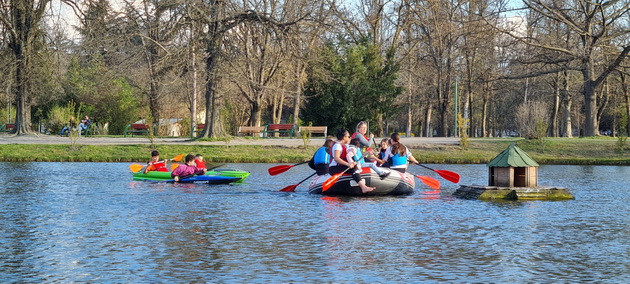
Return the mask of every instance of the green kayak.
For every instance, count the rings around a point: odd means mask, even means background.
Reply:
[[[247,171],[236,170],[230,169],[214,169],[207,172],[205,176],[230,177],[236,177],[241,178],[234,183],[242,183],[251,173]],[[171,172],[164,172],[150,171],[145,174],[141,172],[135,173],[133,175],[133,180],[168,180],[172,179]]]

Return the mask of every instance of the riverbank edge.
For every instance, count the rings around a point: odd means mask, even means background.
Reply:
[[[238,145],[176,144],[157,144],[96,145],[74,144],[5,144],[0,146],[0,161],[5,162],[145,162],[149,160],[149,152],[155,148],[162,152],[162,158],[169,158],[184,153],[202,154],[209,163],[296,163],[308,160],[319,146],[273,145]],[[548,141],[544,151],[537,142],[518,138],[484,138],[480,139],[471,139],[468,147],[464,151],[460,145],[446,144],[432,144],[410,145],[409,148],[416,158],[423,163],[432,164],[486,164],[511,143],[516,143],[530,154],[532,158],[542,165],[630,165],[630,154],[615,148],[615,139],[559,139]],[[279,145],[284,141],[278,140]]]

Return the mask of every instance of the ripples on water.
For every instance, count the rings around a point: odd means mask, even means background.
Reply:
[[[577,166],[543,166],[540,170],[540,184],[569,187],[577,200],[558,202],[487,202],[455,199],[450,195],[457,187],[442,179],[443,193],[439,195],[423,195],[421,185],[414,195],[402,197],[352,198],[325,197],[307,194],[305,184],[294,193],[279,193],[279,189],[295,183],[311,173],[304,167],[296,167],[281,176],[270,177],[266,174],[267,164],[240,164],[231,166],[253,172],[247,184],[218,186],[155,184],[132,181],[126,163],[0,163],[0,282],[275,282],[514,282],[626,282],[630,280],[628,208],[630,187],[627,182],[629,167]],[[462,174],[462,184],[486,184],[486,165],[435,165]],[[419,168],[413,168],[417,174],[433,174]]]

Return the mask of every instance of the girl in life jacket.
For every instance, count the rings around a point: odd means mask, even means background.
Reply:
[[[153,150],[151,153],[151,161],[148,162],[143,172],[145,174],[150,171],[168,172],[169,171],[167,167],[166,166],[167,160],[160,160],[160,154],[157,150]]]
[[[361,121],[357,124],[356,128],[356,132],[352,134],[351,139],[359,139],[360,143],[361,146],[359,148],[364,152],[366,151],[369,146],[370,148],[370,141],[375,138],[373,133],[369,134],[369,136],[367,135],[368,127],[368,123],[365,121]],[[372,162],[372,158],[365,157],[367,163],[368,162]]]
[[[418,164],[418,162],[406,146],[403,145],[400,141],[400,136],[397,132],[391,135],[391,141],[392,145],[387,150],[385,156],[387,159],[391,169],[393,169],[405,173],[408,167],[408,162],[410,161],[415,164]]]
[[[357,162],[353,161],[352,157],[348,157],[348,152],[347,145],[350,140],[350,136],[348,131],[344,129],[340,129],[337,133],[337,140],[332,149],[333,159],[330,165],[329,171],[331,175],[339,174],[349,168],[352,173],[353,180],[359,185],[363,193],[366,193],[374,190],[374,187],[368,187],[362,179],[360,173],[356,171],[357,169]]]
[[[322,147],[321,147],[316,151],[311,159],[308,164],[312,169],[316,170],[317,175],[325,175],[329,173],[329,166],[332,160],[332,148],[335,142],[333,139],[327,138],[324,143]]]
[[[348,155],[352,157],[353,160],[357,162],[357,172],[361,172],[362,167],[369,167],[381,177],[385,177],[390,174],[389,170],[377,167],[376,163],[372,162],[365,162],[365,158],[361,150],[361,142],[356,138],[352,139],[348,148]]]
[[[389,138],[385,138],[381,140],[380,145],[380,150],[377,155],[373,157],[375,161],[377,166],[382,167],[389,167],[389,163],[388,165],[387,160],[385,154],[387,150],[390,145],[390,140]]]

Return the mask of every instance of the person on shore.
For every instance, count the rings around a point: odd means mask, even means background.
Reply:
[[[408,167],[408,163],[411,162],[415,164],[419,164],[419,163],[412,154],[407,147],[403,145],[400,141],[400,135],[397,133],[393,133],[391,136],[391,146],[386,150],[385,156],[389,164],[391,169],[396,170],[400,172],[405,173]]]
[[[166,166],[167,160],[160,160],[160,155],[159,151],[155,150],[154,149],[151,153],[151,159],[147,164],[147,165],[144,169],[143,173],[145,174],[150,171],[168,172],[169,171],[167,167]]]
[[[177,182],[181,179],[189,177],[195,175],[204,175],[208,171],[204,168],[198,168],[195,164],[195,155],[189,154],[185,158],[185,163],[180,165],[171,173],[171,177]]]
[[[357,162],[348,159],[348,152],[347,145],[350,140],[350,136],[348,131],[344,129],[339,129],[336,136],[337,140],[332,148],[333,158],[329,169],[330,175],[334,175],[343,172],[347,169],[352,169],[351,173],[354,181],[359,185],[363,193],[367,193],[374,190],[376,187],[368,187],[362,179],[360,173],[356,171],[357,167],[356,168]]]
[[[386,169],[382,169],[377,167],[376,163],[372,162],[365,162],[365,158],[361,150],[361,144],[358,138],[355,138],[350,140],[350,145],[348,148],[348,156],[352,159],[357,162],[357,172],[361,172],[363,167],[368,167],[370,168],[381,177],[383,178],[389,175],[390,171]]]
[[[88,127],[91,123],[91,118],[90,120],[89,116],[85,115],[84,117],[85,118],[81,120],[78,126],[78,135],[80,136],[82,131],[86,131]]]
[[[69,123],[63,127],[61,131],[60,132],[60,136],[68,136],[70,131],[71,130],[76,129],[77,125],[76,120],[74,116],[70,116]]]
[[[308,163],[309,167],[310,167],[316,171],[317,175],[324,175],[329,174],[329,170],[330,164],[332,160],[332,148],[335,143],[333,139],[327,137],[324,143],[314,154],[312,158]]]

